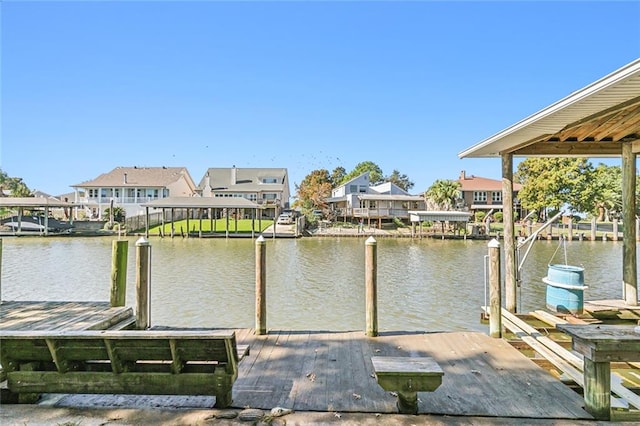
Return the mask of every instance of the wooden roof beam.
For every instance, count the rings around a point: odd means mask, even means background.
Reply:
[[[529,145],[512,152],[517,156],[581,156],[588,157],[611,156],[620,156],[622,151],[622,142],[540,142],[540,143]]]

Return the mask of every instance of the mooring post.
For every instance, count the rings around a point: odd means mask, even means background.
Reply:
[[[366,311],[366,335],[370,337],[378,337],[377,300],[377,241],[371,236],[365,241],[365,289]]]
[[[488,244],[489,258],[489,296],[490,300],[489,313],[490,336],[496,338],[502,338],[501,312],[502,299],[501,292],[501,278],[500,255],[500,244],[496,239],[492,239]]]
[[[256,282],[256,316],[255,333],[258,335],[263,335],[267,333],[266,326],[266,245],[266,241],[261,234],[256,241],[256,250],[255,248],[256,262],[255,276]]]
[[[596,217],[594,216],[591,221],[591,235],[590,240],[592,241],[596,241],[596,234],[597,228]]]
[[[612,230],[612,240],[614,241],[618,241],[618,231],[619,233],[618,226],[618,219],[613,219]]]
[[[150,243],[142,236],[136,243],[136,328],[142,330],[150,327],[150,276],[151,266],[150,268],[151,248]]]
[[[126,296],[127,261],[128,251],[128,240],[114,240],[112,244],[111,284],[110,305],[112,307],[118,307],[125,306]]]
[[[2,269],[2,249],[3,241],[1,237],[0,240],[0,302],[2,299],[2,287],[1,283]]]
[[[568,230],[567,239],[568,241],[572,241],[573,239],[573,222],[572,218],[569,218],[568,224]]]

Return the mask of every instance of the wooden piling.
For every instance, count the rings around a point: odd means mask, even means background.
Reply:
[[[3,241],[1,237],[0,240],[0,302],[2,299],[2,287],[1,283],[2,271],[2,255]]]
[[[365,305],[366,309],[366,335],[370,337],[378,337],[377,300],[377,242],[373,237],[369,237],[365,243],[365,297],[366,301]]]
[[[258,335],[263,335],[267,333],[266,324],[266,245],[266,241],[262,235],[257,238],[255,251],[256,261],[255,277],[256,281],[256,316],[255,333]]]
[[[596,241],[596,234],[597,226],[596,219],[594,216],[591,221],[591,235],[590,240],[592,241]]]
[[[623,295],[626,304],[630,306],[638,306],[637,250],[634,222],[636,217],[636,191],[637,187],[636,183],[637,169],[636,165],[637,157],[631,142],[626,142],[622,144],[622,194],[623,206],[622,204],[623,220],[622,224],[623,232],[623,286],[624,286]]]
[[[490,329],[490,336],[496,338],[502,338],[501,309],[502,300],[501,291],[501,278],[500,255],[500,244],[495,238],[488,243],[489,261],[489,292],[490,300],[489,313],[490,317],[489,321]]]
[[[618,225],[618,219],[613,219],[612,230],[612,240],[614,241],[618,241],[618,232],[619,234]]]
[[[110,301],[110,307],[118,307],[125,306],[126,296],[127,261],[128,253],[128,240],[116,240],[112,242],[111,284]]]
[[[144,238],[140,238],[136,243],[136,325],[137,329],[146,329],[150,327],[150,267],[151,247],[149,242]]]
[[[572,241],[573,239],[573,222],[571,218],[570,218],[568,222],[568,230],[567,239],[568,241]]]

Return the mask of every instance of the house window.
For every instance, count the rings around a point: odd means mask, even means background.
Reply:
[[[88,194],[89,194],[89,198],[97,198],[98,196],[98,190],[96,189],[89,189]]]
[[[477,203],[480,202],[487,202],[487,192],[483,191],[474,191],[473,196],[473,201]]]
[[[278,183],[277,178],[269,177],[268,178],[264,178],[262,179],[262,183],[267,184],[274,184]]]
[[[367,193],[367,186],[359,186],[359,192],[362,193]]]
[[[277,194],[273,193],[264,193],[262,196],[263,199],[266,200],[276,200],[277,198]]]
[[[502,201],[502,192],[500,191],[496,191],[492,192],[492,202],[495,203],[501,203]]]
[[[349,188],[349,193],[354,193],[358,192],[358,185],[350,185]]]

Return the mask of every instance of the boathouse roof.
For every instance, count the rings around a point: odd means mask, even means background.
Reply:
[[[0,207],[5,208],[13,207],[34,208],[57,207],[72,207],[76,204],[69,202],[61,201],[52,197],[0,197]]]
[[[510,152],[513,156],[575,156],[598,157],[617,157],[621,156],[623,142],[640,138],[640,122],[637,118],[640,114],[640,58],[621,68],[488,138],[459,153],[459,158],[472,157],[496,157]],[[639,148],[633,148],[637,152]]]
[[[260,208],[260,205],[241,197],[167,197],[142,204],[143,207],[158,208],[230,208],[244,208],[251,209]]]
[[[453,222],[468,222],[472,214],[470,212],[456,211],[409,211],[410,218],[411,222],[421,222],[425,221],[438,222],[442,222],[446,221]]]

